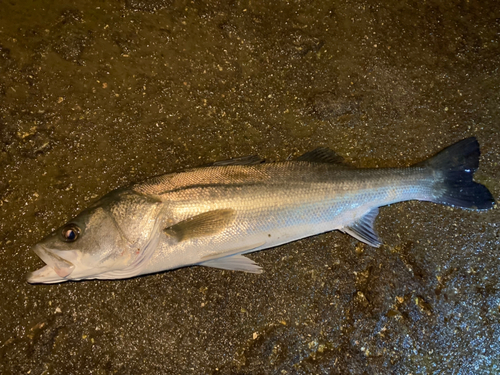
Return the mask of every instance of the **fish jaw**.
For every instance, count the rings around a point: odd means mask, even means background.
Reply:
[[[29,273],[28,273],[27,277],[27,281],[32,284],[46,284],[59,283],[69,281],[69,279],[65,279],[61,277],[56,273],[52,267],[47,265],[37,270]]]
[[[75,268],[75,265],[67,259],[63,258],[60,254],[65,253],[66,257],[72,258],[73,252],[65,252],[54,250],[49,250],[40,245],[35,245],[34,251],[46,264],[45,266],[35,271],[28,274],[27,277],[29,283],[57,283],[67,281],[69,280],[68,276],[72,273]]]

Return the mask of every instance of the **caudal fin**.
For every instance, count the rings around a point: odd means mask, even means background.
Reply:
[[[446,148],[433,157],[414,166],[419,167],[428,167],[441,174],[441,177],[436,185],[436,194],[433,202],[454,206],[477,209],[488,209],[493,207],[495,201],[489,190],[483,185],[473,181],[473,174],[478,169],[480,152],[479,143],[475,137],[471,137],[458,142]]]

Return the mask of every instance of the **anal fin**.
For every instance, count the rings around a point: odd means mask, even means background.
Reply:
[[[378,206],[370,211],[365,215],[353,223],[340,230],[363,242],[373,247],[379,247],[382,243],[382,242],[376,233],[374,229],[374,223],[375,219],[379,212]]]
[[[221,258],[214,259],[200,263],[198,265],[216,268],[228,270],[241,271],[251,273],[262,273],[262,268],[252,260],[240,254],[229,256]]]

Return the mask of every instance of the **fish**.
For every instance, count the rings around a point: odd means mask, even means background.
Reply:
[[[210,165],[154,177],[108,193],[61,227],[36,244],[33,250],[47,265],[27,275],[28,283],[58,283],[73,280],[100,279],[123,279],[195,265],[252,273],[261,273],[263,269],[245,254],[278,246],[292,241],[334,230],[339,230],[372,247],[380,247],[382,242],[375,230],[374,223],[380,207],[410,200],[425,201],[468,209],[486,210],[494,207],[495,201],[487,187],[474,181],[472,177],[479,166],[480,148],[475,136],[457,142],[428,159],[405,168],[358,169],[349,164],[339,155],[328,148],[318,148],[291,160],[280,162],[265,162],[255,155],[216,162]]]

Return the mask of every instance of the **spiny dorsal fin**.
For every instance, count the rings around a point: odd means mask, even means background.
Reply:
[[[249,155],[251,156],[247,156],[229,159],[227,160],[217,161],[211,164],[213,166],[217,166],[238,165],[252,165],[259,164],[264,162],[264,159],[261,158],[257,155]]]
[[[222,269],[238,271],[242,271],[250,273],[262,273],[262,268],[252,260],[242,255],[237,254],[237,255],[230,256],[211,260],[198,264],[204,266]]]
[[[347,166],[344,161],[344,158],[339,155],[332,150],[328,148],[324,147],[319,147],[300,156],[295,160],[300,161],[305,161],[317,163],[324,163],[337,164]]]
[[[226,228],[233,222],[236,214],[234,209],[219,209],[217,210],[209,211],[187,219],[165,229],[164,228],[164,233],[175,238],[180,242],[188,239],[212,235],[222,232]]]
[[[367,214],[356,221],[352,224],[348,226],[343,228],[342,231],[349,234],[360,241],[374,247],[379,247],[382,243],[382,242],[376,233],[374,229],[374,221],[379,211],[378,206],[367,213]]]

